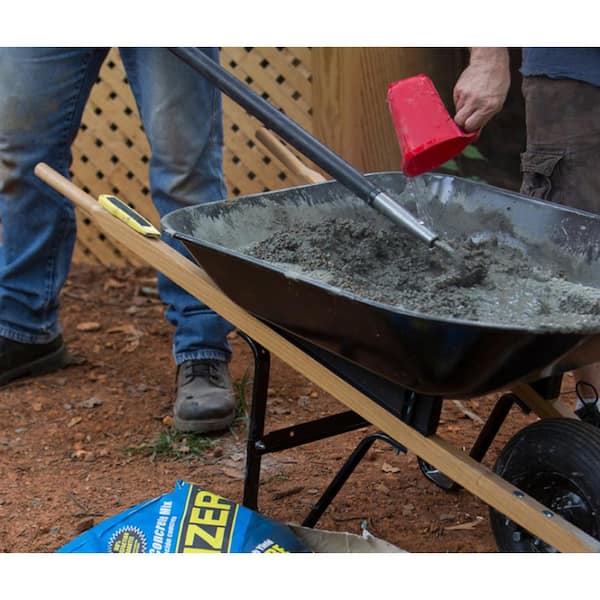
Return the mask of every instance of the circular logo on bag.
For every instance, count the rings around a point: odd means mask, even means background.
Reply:
[[[147,543],[144,533],[138,528],[133,526],[125,526],[116,531],[111,537],[108,543],[108,552],[115,553],[143,553],[146,551]]]

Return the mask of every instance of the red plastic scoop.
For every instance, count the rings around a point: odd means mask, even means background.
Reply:
[[[419,75],[395,82],[388,86],[388,101],[402,156],[401,170],[408,176],[415,176],[435,168],[456,156],[469,144],[478,138],[480,132],[466,133],[457,125],[448,112],[432,81],[424,73]]]

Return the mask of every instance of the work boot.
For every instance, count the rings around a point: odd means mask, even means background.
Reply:
[[[71,360],[61,335],[51,342],[43,344],[31,344],[14,341],[4,337],[0,337],[0,386],[5,385],[15,379],[26,376],[37,376],[63,368],[70,364]]]
[[[235,399],[231,379],[226,362],[214,360],[189,360],[179,365],[177,372],[177,394],[174,409],[174,427],[177,431],[202,433],[227,429],[233,421],[235,413]]]

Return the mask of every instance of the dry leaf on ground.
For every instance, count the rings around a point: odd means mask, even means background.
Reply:
[[[383,471],[387,473],[396,473],[400,471],[400,468],[396,467],[393,466],[386,462],[384,462],[382,466],[382,471]]]
[[[88,322],[82,322],[76,325],[76,330],[83,332],[90,332],[97,331],[101,329],[101,324],[97,322],[92,321]]]

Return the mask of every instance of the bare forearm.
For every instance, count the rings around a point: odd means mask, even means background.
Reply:
[[[485,61],[487,63],[495,63],[508,68],[509,62],[509,56],[508,49],[503,47],[475,47],[470,49],[470,64],[477,62]]]
[[[456,123],[466,131],[471,132],[482,128],[496,114],[500,111],[505,101],[510,85],[510,66],[508,48],[477,47],[471,49],[469,66],[462,73],[454,88],[454,101],[456,110],[455,119]]]

